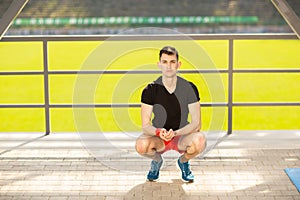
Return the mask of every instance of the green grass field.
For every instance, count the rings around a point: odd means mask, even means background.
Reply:
[[[205,41],[172,41],[150,41],[120,42],[116,44],[103,44],[113,47],[104,52],[98,45],[102,42],[49,42],[48,53],[49,71],[72,70],[90,70],[94,69],[109,70],[155,70],[156,66],[158,49],[167,44],[176,46],[181,54],[182,70],[189,69],[228,69],[228,40],[207,40]],[[58,75],[50,74],[49,79],[49,86],[50,104],[95,103],[99,104],[122,103],[140,103],[141,90],[150,82],[158,77],[158,74],[112,74],[92,75]],[[51,131],[56,132],[92,131],[140,131],[140,108],[98,108],[94,109],[50,108]],[[236,73],[233,77],[233,102],[300,102],[300,73]],[[235,40],[234,45],[234,69],[300,69],[300,40]],[[281,106],[277,107],[233,107],[233,130],[291,130],[300,129],[300,107]],[[44,104],[44,82],[43,75],[0,75],[0,104]],[[0,42],[0,72],[19,71],[43,71],[43,63],[42,42]],[[45,132],[45,117],[43,108],[0,108],[0,132]],[[227,102],[228,75],[224,73],[220,74],[208,74],[179,74],[185,78],[194,82],[199,89],[202,103]],[[227,130],[227,107],[202,107],[202,114],[203,130]]]

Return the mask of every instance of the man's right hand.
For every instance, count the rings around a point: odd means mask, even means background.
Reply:
[[[168,131],[167,132],[164,128],[163,131],[164,129],[163,133],[161,129],[161,135],[160,133],[161,138],[165,141],[169,141],[172,140],[175,135],[175,132],[171,129]]]

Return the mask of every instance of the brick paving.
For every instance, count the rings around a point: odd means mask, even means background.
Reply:
[[[101,161],[93,156],[84,148],[78,135],[73,133],[56,133],[43,137],[38,134],[18,133],[0,133],[0,199],[40,199],[50,200],[55,199],[106,199],[170,199],[174,200],[181,199],[232,200],[254,199],[271,200],[300,200],[300,194],[284,172],[286,167],[300,167],[300,132],[281,132],[270,133],[251,133],[237,132],[226,138],[202,158],[198,158],[191,161],[192,169],[196,178],[195,183],[183,183],[180,178],[180,172],[176,166],[176,153],[166,154],[165,165],[161,171],[160,181],[156,182],[146,182],[145,177],[151,161],[142,158],[134,153],[134,141],[117,140],[116,144],[120,144],[124,149],[128,148],[131,153],[127,156],[103,157]],[[107,165],[109,160],[122,168],[135,169],[135,171],[126,172],[114,169]]]

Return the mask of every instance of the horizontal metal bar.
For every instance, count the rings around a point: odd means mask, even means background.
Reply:
[[[237,69],[239,70],[235,69],[237,70],[233,70],[233,73],[300,73],[300,69]]]
[[[141,104],[137,103],[128,104],[124,103],[117,104],[111,103],[113,104],[52,104],[48,106],[51,108],[123,108],[132,107],[137,108],[141,106]],[[258,106],[300,106],[300,102],[240,102],[236,103],[233,103],[232,106],[236,106],[240,107],[245,106],[243,107]],[[45,106],[46,105],[40,104],[17,104],[19,105],[13,104],[2,104],[1,106],[0,104],[0,108],[44,108]],[[226,107],[229,105],[226,103],[201,103],[201,107]]]
[[[72,108],[70,107],[77,108],[94,108],[92,107],[101,108],[105,108],[112,107],[116,108],[133,107],[139,107],[142,105],[138,103],[135,104],[54,104],[50,105],[50,107],[57,108]],[[227,106],[227,103],[201,103],[201,106],[204,107],[223,107]]]
[[[62,71],[48,71],[48,74],[56,75],[69,74],[161,74],[161,71],[157,70],[90,70],[74,71],[68,70],[64,71],[60,70]],[[180,70],[177,72],[183,74],[204,73],[228,73],[228,70],[222,70],[213,69],[209,70]],[[45,73],[42,71],[38,72],[37,70],[36,72],[30,71],[26,71],[22,72],[0,72],[0,75],[42,75]]]
[[[110,107],[117,108],[135,107],[139,107],[142,105],[139,103],[133,103],[129,104],[123,103],[116,104],[118,103],[114,103],[110,104],[52,104],[48,106],[51,108],[112,108]],[[46,106],[42,104],[2,104],[1,103],[0,108],[43,108]],[[204,107],[223,107],[227,106],[227,103],[201,103],[201,106]]]
[[[56,75],[71,74],[160,74],[161,72],[162,71],[156,70],[94,70],[74,71],[68,70],[64,71],[62,70],[60,71],[49,71],[48,74]],[[233,70],[233,73],[300,73],[300,69],[239,69],[237,70]],[[211,73],[228,73],[228,70],[222,69],[210,69],[206,70],[205,69],[201,70],[179,70],[178,73],[183,74]],[[42,75],[45,73],[42,71],[25,71],[21,72],[0,72],[0,75]]]
[[[145,40],[184,40],[188,39],[195,40],[235,40],[263,39],[261,40],[280,39],[298,39],[297,35],[293,33],[283,33],[285,34],[279,33],[281,34],[195,34],[169,35],[163,34],[165,35],[100,35],[102,36],[96,35],[84,35],[72,36],[68,35],[42,36],[4,36],[1,41],[3,42],[22,41],[80,41],[103,41],[107,40],[112,41],[118,41]]]
[[[161,71],[157,70],[86,70],[82,71],[49,71],[49,74],[161,74]],[[178,73],[184,74],[203,73],[226,73],[229,71],[227,70],[221,70],[213,69],[211,70],[179,70]]]
[[[247,106],[245,107],[252,106],[300,106],[300,102],[256,102],[252,103],[248,102],[240,102],[238,103],[233,103],[233,106]]]
[[[111,108],[111,107],[115,108],[119,108],[134,107],[140,107],[140,104],[59,104],[61,105],[57,104],[53,105],[53,104],[49,106],[52,108]]]
[[[43,104],[0,104],[0,108],[43,108],[46,106]]]
[[[21,71],[23,72],[19,71],[15,71],[17,72],[0,72],[0,75],[42,75],[45,73],[42,71]]]

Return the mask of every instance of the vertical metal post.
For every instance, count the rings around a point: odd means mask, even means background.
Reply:
[[[45,117],[45,134],[48,135],[50,134],[50,111],[49,106],[50,108],[49,101],[49,88],[48,75],[49,77],[48,68],[48,53],[47,40],[44,39],[43,42],[43,53],[44,77],[44,99]]]
[[[233,39],[229,39],[229,55],[228,72],[228,130],[227,134],[231,134],[232,132],[232,118],[233,96]]]

